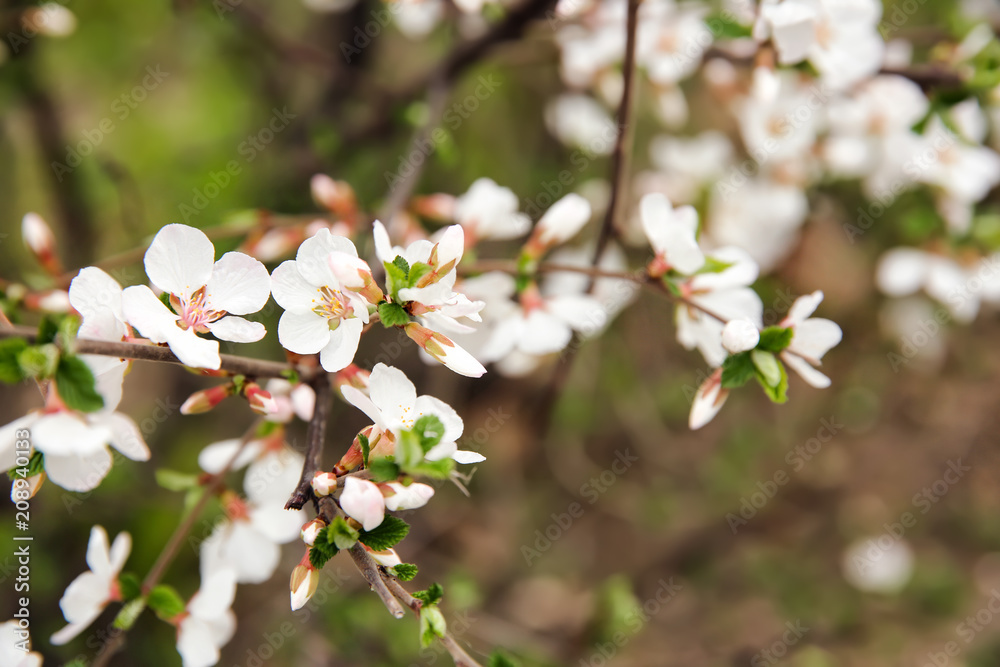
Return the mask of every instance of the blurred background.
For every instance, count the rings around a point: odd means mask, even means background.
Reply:
[[[484,452],[465,494],[444,483],[427,509],[406,516],[414,528],[398,552],[421,568],[413,587],[444,584],[444,613],[457,639],[480,659],[499,647],[524,666],[826,665],[1000,665],[1000,413],[998,319],[985,311],[973,323],[917,333],[943,307],[928,301],[910,302],[907,320],[875,286],[876,261],[888,247],[922,244],[945,229],[926,194],[903,196],[859,239],[844,232],[867,203],[856,184],[830,181],[809,190],[809,215],[786,259],[755,285],[774,324],[797,296],[819,289],[827,295],[819,314],[841,324],[845,340],[824,359],[833,387],[817,391],[793,376],[787,405],[773,405],[756,388],[736,392],[712,425],[693,433],[686,426],[691,399],[707,368],[699,355],[676,344],[671,303],[643,291],[602,336],[585,342],[566,369],[569,377],[554,404],[548,401],[557,359],[523,379],[491,373],[475,381],[420,363],[407,339],[381,327],[365,338],[356,363],[366,368],[388,355],[419,388],[453,405],[466,420],[463,448]],[[0,277],[42,289],[49,281],[21,244],[19,220],[28,211],[38,212],[51,223],[68,269],[141,246],[163,225],[178,221],[205,229],[269,212],[314,214],[309,177],[322,172],[351,184],[368,219],[379,210],[428,106],[421,94],[400,95],[445,57],[456,42],[483,34],[483,25],[458,27],[453,6],[423,39],[403,34],[379,2],[363,0],[343,13],[317,13],[300,4],[237,0],[67,3],[78,23],[71,35],[13,40],[0,70]],[[234,400],[206,415],[179,418],[177,407],[205,381],[176,367],[136,363],[121,408],[139,423],[154,455],[148,464],[120,460],[96,492],[74,495],[48,483],[32,502],[32,635],[47,665],[94,657],[103,642],[91,632],[65,647],[51,647],[47,636],[64,625],[57,600],[82,570],[91,525],[132,533],[134,546],[127,570],[146,573],[178,522],[184,498],[155,484],[156,468],[197,473],[196,455],[206,444],[241,434],[251,418]],[[546,102],[561,88],[558,51],[544,17],[519,40],[502,44],[464,68],[445,104],[467,101],[485,76],[498,86],[444,136],[427,159],[415,192],[460,194],[484,175],[515,191],[527,212],[574,154],[545,128]],[[446,652],[419,649],[417,621],[392,619],[344,556],[326,566],[318,594],[304,611],[289,613],[287,575],[302,553],[293,543],[271,582],[240,587],[235,605],[240,630],[223,651],[222,665],[450,665]],[[113,665],[179,665],[174,630],[146,613]],[[198,587],[197,547],[222,511],[214,507],[201,521],[165,579],[187,597]],[[633,172],[650,169],[649,143],[660,133],[647,84],[640,84]],[[359,412],[337,401],[324,461],[331,466],[366,421]],[[721,123],[697,79],[685,85],[691,117],[678,133],[688,135]],[[927,0],[914,9],[905,29],[914,33],[956,23],[954,3]],[[40,404],[33,386],[0,386],[0,424]],[[268,337],[238,350],[250,356],[280,359],[274,302],[264,314]],[[13,613],[13,547],[0,551],[0,618]],[[610,160],[601,155],[585,164],[572,188],[609,174]],[[145,282],[140,262],[111,271],[123,285]],[[12,545],[13,511],[3,510],[0,544]],[[627,248],[631,266],[644,266],[649,250]],[[289,430],[291,446],[304,449],[304,425]],[[379,29],[364,45],[357,34],[371,24]],[[2,15],[15,16],[25,5],[7,1]],[[236,247],[238,238],[216,241],[218,252]],[[482,248],[503,258],[513,245]],[[106,629],[114,614],[109,610],[93,627]]]

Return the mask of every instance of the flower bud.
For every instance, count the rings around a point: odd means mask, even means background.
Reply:
[[[277,404],[269,392],[263,389],[255,382],[247,382],[243,388],[243,395],[247,399],[251,409],[259,414],[266,415],[276,413],[279,409]]]
[[[431,330],[415,322],[411,322],[404,327],[405,334],[414,341],[431,356],[456,373],[469,377],[480,377],[486,373],[486,368],[467,351],[457,345],[449,338],[437,332]]]
[[[411,206],[414,212],[423,217],[440,222],[447,222],[454,219],[456,198],[452,195],[438,193],[430,195],[417,197],[413,199]]]
[[[571,193],[559,200],[542,216],[525,246],[522,254],[528,258],[536,260],[554,246],[565,242],[577,234],[590,219],[592,215],[592,210],[588,200],[577,194]]]
[[[339,481],[334,474],[327,472],[320,472],[315,475],[311,482],[312,489],[316,496],[322,497],[330,495],[337,487]]]
[[[324,174],[315,174],[310,181],[312,195],[317,204],[344,218],[352,223],[357,213],[357,202],[353,188],[346,181],[337,181]]]
[[[50,228],[41,216],[35,213],[27,213],[22,220],[22,235],[26,248],[33,253],[42,266],[50,275],[57,276],[63,273],[62,265],[57,256],[55,238]]]
[[[187,415],[196,414],[207,412],[213,409],[226,398],[233,395],[235,391],[234,383],[229,383],[194,392],[182,405],[180,409],[181,414]]]
[[[725,349],[732,354],[737,354],[752,349],[756,347],[760,339],[759,331],[754,323],[748,317],[729,321],[725,326],[722,333],[722,344]]]
[[[710,377],[704,381],[698,389],[694,399],[689,417],[689,427],[693,430],[697,430],[711,421],[719,411],[728,397],[729,390],[722,387],[722,369],[716,369]]]
[[[309,550],[307,549],[303,558],[293,570],[290,579],[290,598],[291,608],[294,612],[302,608],[317,591],[319,580],[318,571],[314,568],[309,560]]]
[[[302,541],[307,545],[312,546],[320,531],[328,525],[321,518],[316,518],[303,525],[300,534]]]
[[[391,548],[383,551],[374,551],[366,545],[362,545],[376,563],[384,567],[389,568],[394,567],[401,564],[402,562],[395,550]]]

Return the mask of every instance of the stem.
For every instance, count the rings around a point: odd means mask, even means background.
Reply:
[[[285,509],[301,509],[313,496],[311,482],[321,466],[322,452],[326,434],[326,428],[331,409],[331,389],[329,378],[323,373],[310,383],[316,394],[315,410],[307,431],[307,450],[299,483],[286,504]]]
[[[396,598],[389,590],[378,565],[365,549],[360,542],[356,542],[348,551],[356,565],[372,588],[395,618],[400,619],[405,615],[405,611]]]
[[[141,591],[143,596],[147,595],[158,583],[175,558],[185,538],[208,503],[221,489],[224,484],[225,475],[229,472],[243,450],[252,438],[263,418],[258,418],[244,434],[241,438],[239,447],[220,472],[213,476],[201,496],[176,529],[148,573],[142,582]],[[124,646],[126,633],[120,631],[106,643],[103,650],[95,657],[92,667],[105,667],[116,653]]]
[[[158,345],[76,338],[73,344],[75,353],[107,356],[128,359],[185,365],[167,348]],[[240,374],[253,377],[280,378],[290,371],[296,371],[303,380],[309,380],[317,376],[318,369],[272,361],[254,359],[235,355],[221,354],[221,370],[234,374]],[[14,326],[10,328],[0,328],[0,339],[19,337],[34,343],[38,335],[34,327]]]
[[[629,0],[627,19],[627,38],[623,69],[624,85],[622,98],[617,115],[618,133],[613,151],[612,184],[608,205],[591,264],[597,265],[611,237],[615,234],[628,174],[628,166],[631,155],[631,148],[634,125],[632,121],[634,97],[638,11],[641,0]],[[594,287],[592,282],[589,291]]]
[[[446,633],[440,640],[455,662],[456,667],[481,667],[481,665],[466,652],[450,634]],[[395,577],[380,572],[381,573],[389,590],[406,606],[419,616],[422,608],[422,602],[414,597],[404,588],[398,582]]]

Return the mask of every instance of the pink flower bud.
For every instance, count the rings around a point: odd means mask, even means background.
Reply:
[[[300,532],[302,541],[307,545],[312,546],[320,531],[328,525],[321,518],[316,518],[304,524]]]
[[[295,611],[302,608],[316,592],[319,582],[318,571],[314,568],[309,560],[309,550],[307,549],[305,555],[297,566],[293,569],[290,579],[290,597],[291,609]]]
[[[225,384],[198,391],[189,396],[187,400],[181,405],[180,412],[185,415],[196,414],[207,412],[213,409],[226,398],[233,395],[235,388],[232,382]]]
[[[454,343],[451,339],[437,332],[431,330],[415,322],[411,322],[404,327],[405,333],[431,356],[456,373],[469,377],[481,377],[486,371],[485,367],[468,352]]]
[[[249,382],[244,385],[243,390],[243,394],[246,398],[252,410],[259,414],[266,415],[272,414],[279,411],[279,407],[269,392],[263,389],[255,382]]]
[[[50,228],[41,216],[35,213],[27,213],[22,220],[22,235],[25,245],[36,257],[42,266],[50,275],[57,276],[62,274],[63,268],[57,256],[55,238]]]
[[[327,472],[322,472],[316,474],[312,480],[311,484],[313,491],[316,495],[321,497],[330,495],[337,487],[338,483],[337,477],[331,473]]]

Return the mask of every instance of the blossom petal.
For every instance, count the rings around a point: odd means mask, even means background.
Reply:
[[[417,398],[415,387],[402,371],[394,367],[380,363],[375,365],[370,375],[369,394],[374,405],[378,407],[387,428],[395,431],[403,422],[413,418],[412,414]]]
[[[112,572],[110,557],[109,539],[105,529],[102,526],[94,525],[91,530],[86,557],[86,561],[91,571],[100,576],[107,578],[111,576]]]
[[[276,267],[271,275],[271,293],[277,303],[285,310],[299,313],[308,312],[320,304],[320,294],[318,290],[319,285],[308,283],[299,271],[296,261],[288,260]]]
[[[694,399],[689,417],[689,427],[693,430],[699,429],[711,421],[721,409],[728,397],[729,391],[721,387],[721,372],[717,370],[714,374],[704,381],[697,391]]]
[[[330,373],[342,370],[352,363],[358,348],[364,324],[359,318],[349,318],[341,321],[339,326],[329,333],[329,342],[320,352],[320,359],[323,369]]]
[[[259,341],[266,335],[266,329],[263,324],[234,316],[227,316],[207,325],[211,333],[217,338],[228,341],[242,343],[247,343]]]
[[[296,487],[303,467],[304,459],[300,453],[288,448],[283,448],[279,450],[268,452],[251,463],[244,478],[244,490],[248,498],[253,502],[261,505],[272,504],[283,507],[286,500]],[[297,524],[301,527],[301,521]]]
[[[792,305],[784,321],[784,326],[795,326],[805,321],[816,309],[823,300],[824,296],[822,291],[815,291],[811,294],[798,297]]]
[[[280,558],[280,548],[255,529],[246,521],[241,520],[220,525],[201,546],[201,555],[203,572],[229,568],[235,569],[238,583],[261,583],[270,579],[278,565]]]
[[[801,357],[791,354],[786,351],[781,356],[785,363],[803,378],[810,385],[817,388],[825,388],[831,386],[831,379],[816,369],[807,361]]]
[[[110,429],[111,433],[110,444],[129,459],[136,461],[147,461],[150,457],[150,451],[136,422],[130,417],[121,413],[116,412],[105,415],[101,420],[102,425]]]
[[[124,320],[121,304],[122,287],[116,280],[98,267],[87,267],[82,269],[72,281],[69,290],[69,297],[71,305],[85,318],[97,317],[102,311],[109,311],[120,320]]]
[[[582,333],[587,334],[599,331],[607,324],[608,316],[605,310],[597,299],[581,294],[566,294],[549,299],[546,307],[548,312],[560,319],[574,329]]]
[[[147,250],[144,261],[146,272],[152,283],[164,291],[186,298],[198,289],[207,284],[212,275],[215,250],[213,244],[201,230],[182,224],[169,224],[160,229]]]
[[[237,584],[235,571],[228,568],[222,568],[208,573],[202,580],[199,590],[191,599],[187,607],[192,616],[202,619],[213,619],[223,616],[232,605],[235,597]]]
[[[220,369],[221,359],[219,355],[219,342],[200,337],[193,329],[184,330],[177,328],[176,332],[171,332],[168,344],[171,350],[184,365],[194,368]]]
[[[314,354],[319,352],[329,343],[331,335],[329,327],[329,320],[312,312],[298,313],[286,310],[281,316],[278,327],[278,335],[280,344],[287,350],[300,354]]]
[[[457,450],[452,454],[452,458],[459,464],[467,464],[478,463],[486,460],[486,457],[479,453],[467,450]]]
[[[117,535],[111,546],[109,553],[109,562],[112,573],[116,576],[122,569],[131,551],[132,544],[130,533],[123,531]]]
[[[266,268],[259,260],[239,252],[228,252],[215,262],[211,276],[206,286],[206,306],[214,310],[222,310],[235,315],[243,315],[257,312],[265,306],[270,295],[271,280]]]
[[[412,483],[407,486],[397,482],[389,482],[388,485],[395,493],[385,498],[385,507],[392,511],[415,509],[424,506],[434,494],[434,488],[424,483]]]
[[[219,662],[221,655],[214,630],[211,626],[199,618],[192,616],[183,620],[178,627],[177,644],[177,649],[182,659],[183,667],[211,667]]]
[[[842,331],[839,325],[829,319],[815,318],[810,318],[794,327],[794,335],[790,347],[796,352],[811,359],[818,361],[832,348],[842,341]]]
[[[539,221],[536,227],[536,232],[539,236],[541,241],[546,244],[560,244],[575,236],[590,219],[592,215],[592,210],[588,201],[578,194],[570,193],[559,200],[549,208]]]
[[[169,310],[156,296],[148,286],[141,285],[126,288],[122,295],[122,306],[124,315],[128,322],[144,336],[156,343],[166,343],[173,333],[173,329],[178,329],[177,323],[178,317]]]
[[[563,350],[570,341],[572,336],[571,328],[564,322],[553,315],[541,310],[534,310],[525,318],[524,329],[520,337],[518,346],[521,351],[530,354],[547,354]]]
[[[435,397],[424,395],[417,398],[415,404],[415,411],[418,417],[423,415],[432,414],[440,419],[444,427],[444,432],[441,437],[442,441],[456,441],[462,436],[464,429],[464,422],[453,407]]]
[[[333,235],[328,229],[321,229],[313,236],[305,240],[300,246],[295,259],[297,269],[305,280],[315,286],[326,286],[339,287],[339,282],[329,265],[328,259],[331,252],[338,251],[357,257],[357,251],[353,243],[345,237]]]
[[[386,425],[383,420],[381,412],[368,395],[353,387],[344,385],[341,389],[342,394],[347,402],[353,405],[366,414],[379,429],[386,430]]]
[[[340,503],[343,510],[347,515],[361,523],[366,531],[372,530],[380,525],[384,519],[385,506],[383,494],[374,483],[366,480],[360,480],[354,477],[347,477],[344,484],[344,490],[340,499]]]
[[[239,450],[239,454],[231,468],[233,470],[237,470],[246,466],[259,455],[263,446],[260,441],[250,441],[240,452],[241,438],[222,440],[211,444],[202,449],[198,456],[198,465],[206,472],[213,474],[220,473]]]
[[[254,529],[276,544],[285,544],[298,538],[303,524],[306,518],[305,514],[299,510],[285,510],[281,504],[270,507],[260,507],[251,512],[251,524]]]
[[[0,427],[0,470],[6,471],[12,468],[16,465],[17,455],[19,450],[16,449],[16,443],[17,439],[16,434],[18,430],[30,428],[39,418],[37,413],[29,413],[28,415],[18,418],[2,427]],[[22,453],[30,450],[20,450]]]
[[[69,491],[82,492],[89,491],[97,487],[112,467],[112,456],[106,449],[102,449],[86,455],[45,455],[45,473],[55,484]]]
[[[89,425],[82,419],[75,416],[68,412],[61,412],[45,416],[38,420],[32,430],[32,442],[36,449],[48,455],[84,455],[103,450],[112,438],[111,428],[101,425]]]
[[[880,258],[876,272],[876,283],[881,291],[890,296],[903,296],[911,294],[919,290],[922,286],[927,276],[932,264],[929,260],[928,254],[919,250],[908,248],[899,248],[888,251]]]

